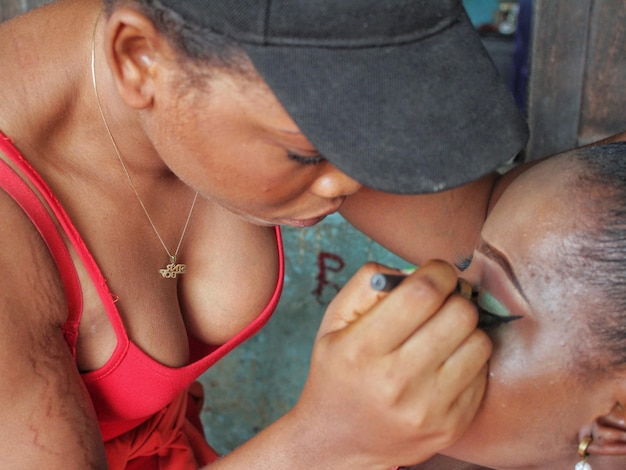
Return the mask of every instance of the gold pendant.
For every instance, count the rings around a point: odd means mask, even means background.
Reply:
[[[167,265],[165,269],[160,269],[159,272],[163,278],[176,278],[180,274],[185,274],[187,269],[187,264],[176,264],[176,257],[171,257],[171,263]]]

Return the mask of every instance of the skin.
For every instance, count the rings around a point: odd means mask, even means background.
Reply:
[[[458,274],[462,274],[471,260],[476,237],[480,232],[488,212],[492,206],[515,177],[536,163],[530,162],[501,175],[494,173],[486,175],[478,180],[455,189],[433,194],[415,195],[400,195],[385,193],[364,187],[355,194],[349,197],[341,207],[340,212],[351,224],[395,254],[416,265],[420,265],[431,259],[445,260],[456,268]]]
[[[0,103],[0,126],[47,182],[67,211],[104,274],[131,340],[157,361],[175,367],[188,363],[188,332],[211,344],[220,344],[241,330],[266,304],[276,284],[277,258],[273,224],[310,226],[332,212],[361,186],[320,156],[260,79],[214,70],[204,89],[186,90],[173,51],[142,14],[122,6],[107,20],[101,18],[96,30],[96,76],[104,113],[134,182],[164,242],[171,249],[176,246],[196,190],[200,195],[178,259],[190,266],[186,275],[164,283],[157,270],[169,261],[129,185],[98,113],[90,75],[91,34],[101,5],[93,0],[60,0],[0,26]],[[477,409],[484,389],[491,344],[486,334],[475,330],[476,310],[467,300],[452,294],[457,276],[448,263],[434,262],[422,268],[393,293],[385,296],[369,288],[369,277],[384,267],[367,264],[330,305],[317,337],[309,378],[297,406],[267,429],[213,466],[217,468],[293,468],[306,463],[307,468],[386,468],[399,462],[423,460],[459,437]],[[0,217],[10,230],[0,233],[0,279],[12,279],[11,289],[0,289],[0,328],[8,333],[0,345],[0,419],[0,455],[9,468],[105,468],[104,452],[93,407],[78,372],[101,368],[117,343],[94,286],[77,259],[85,299],[75,364],[59,328],[68,314],[64,292],[47,248],[26,216],[4,192],[0,192]],[[444,210],[448,202],[426,201],[423,212]]]
[[[580,440],[593,430],[594,444],[589,448],[593,470],[620,469],[626,466],[625,432],[623,403],[626,398],[626,372],[622,370],[605,371],[602,366],[607,361],[586,327],[589,316],[603,309],[598,295],[585,281],[584,270],[575,262],[572,236],[594,219],[580,194],[576,195],[575,170],[571,161],[555,157],[524,173],[509,186],[486,219],[471,266],[464,276],[491,293],[513,314],[525,317],[490,332],[495,347],[489,365],[489,380],[485,397],[477,414],[463,437],[443,452],[448,456],[494,469],[571,469],[579,459],[576,452]],[[439,458],[414,469],[453,468],[459,462],[448,462],[447,466],[433,467],[434,463],[446,460]],[[588,362],[582,361],[588,355],[592,359]]]

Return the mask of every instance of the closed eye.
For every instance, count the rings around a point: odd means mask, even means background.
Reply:
[[[305,165],[316,165],[327,160],[321,155],[305,156],[299,155],[290,151],[288,154],[288,158],[300,164]]]
[[[478,306],[491,314],[503,317],[506,317],[511,315],[510,311],[497,299],[494,296],[484,289],[481,288],[478,292],[476,298],[476,302]]]
[[[522,316],[516,315],[511,315],[510,311],[489,293],[482,289],[478,292],[473,293],[472,298],[477,308],[479,316],[478,327],[484,330],[498,327],[502,325],[522,318]]]
[[[508,323],[508,317],[504,317],[491,313],[484,309],[479,306],[477,306],[479,317],[478,324],[478,328],[485,329],[495,328],[503,324]]]

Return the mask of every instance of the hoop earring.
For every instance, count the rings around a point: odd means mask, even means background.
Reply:
[[[575,470],[592,470],[590,464],[586,462],[589,455],[587,450],[594,438],[590,435],[584,438],[580,443],[578,449],[578,454],[582,460],[575,465]]]

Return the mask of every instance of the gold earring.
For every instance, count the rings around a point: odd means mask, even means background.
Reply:
[[[578,449],[578,453],[582,460],[575,465],[575,470],[593,470],[588,462],[587,464],[587,459],[589,455],[588,449],[594,438],[590,435],[584,438],[580,443]]]

